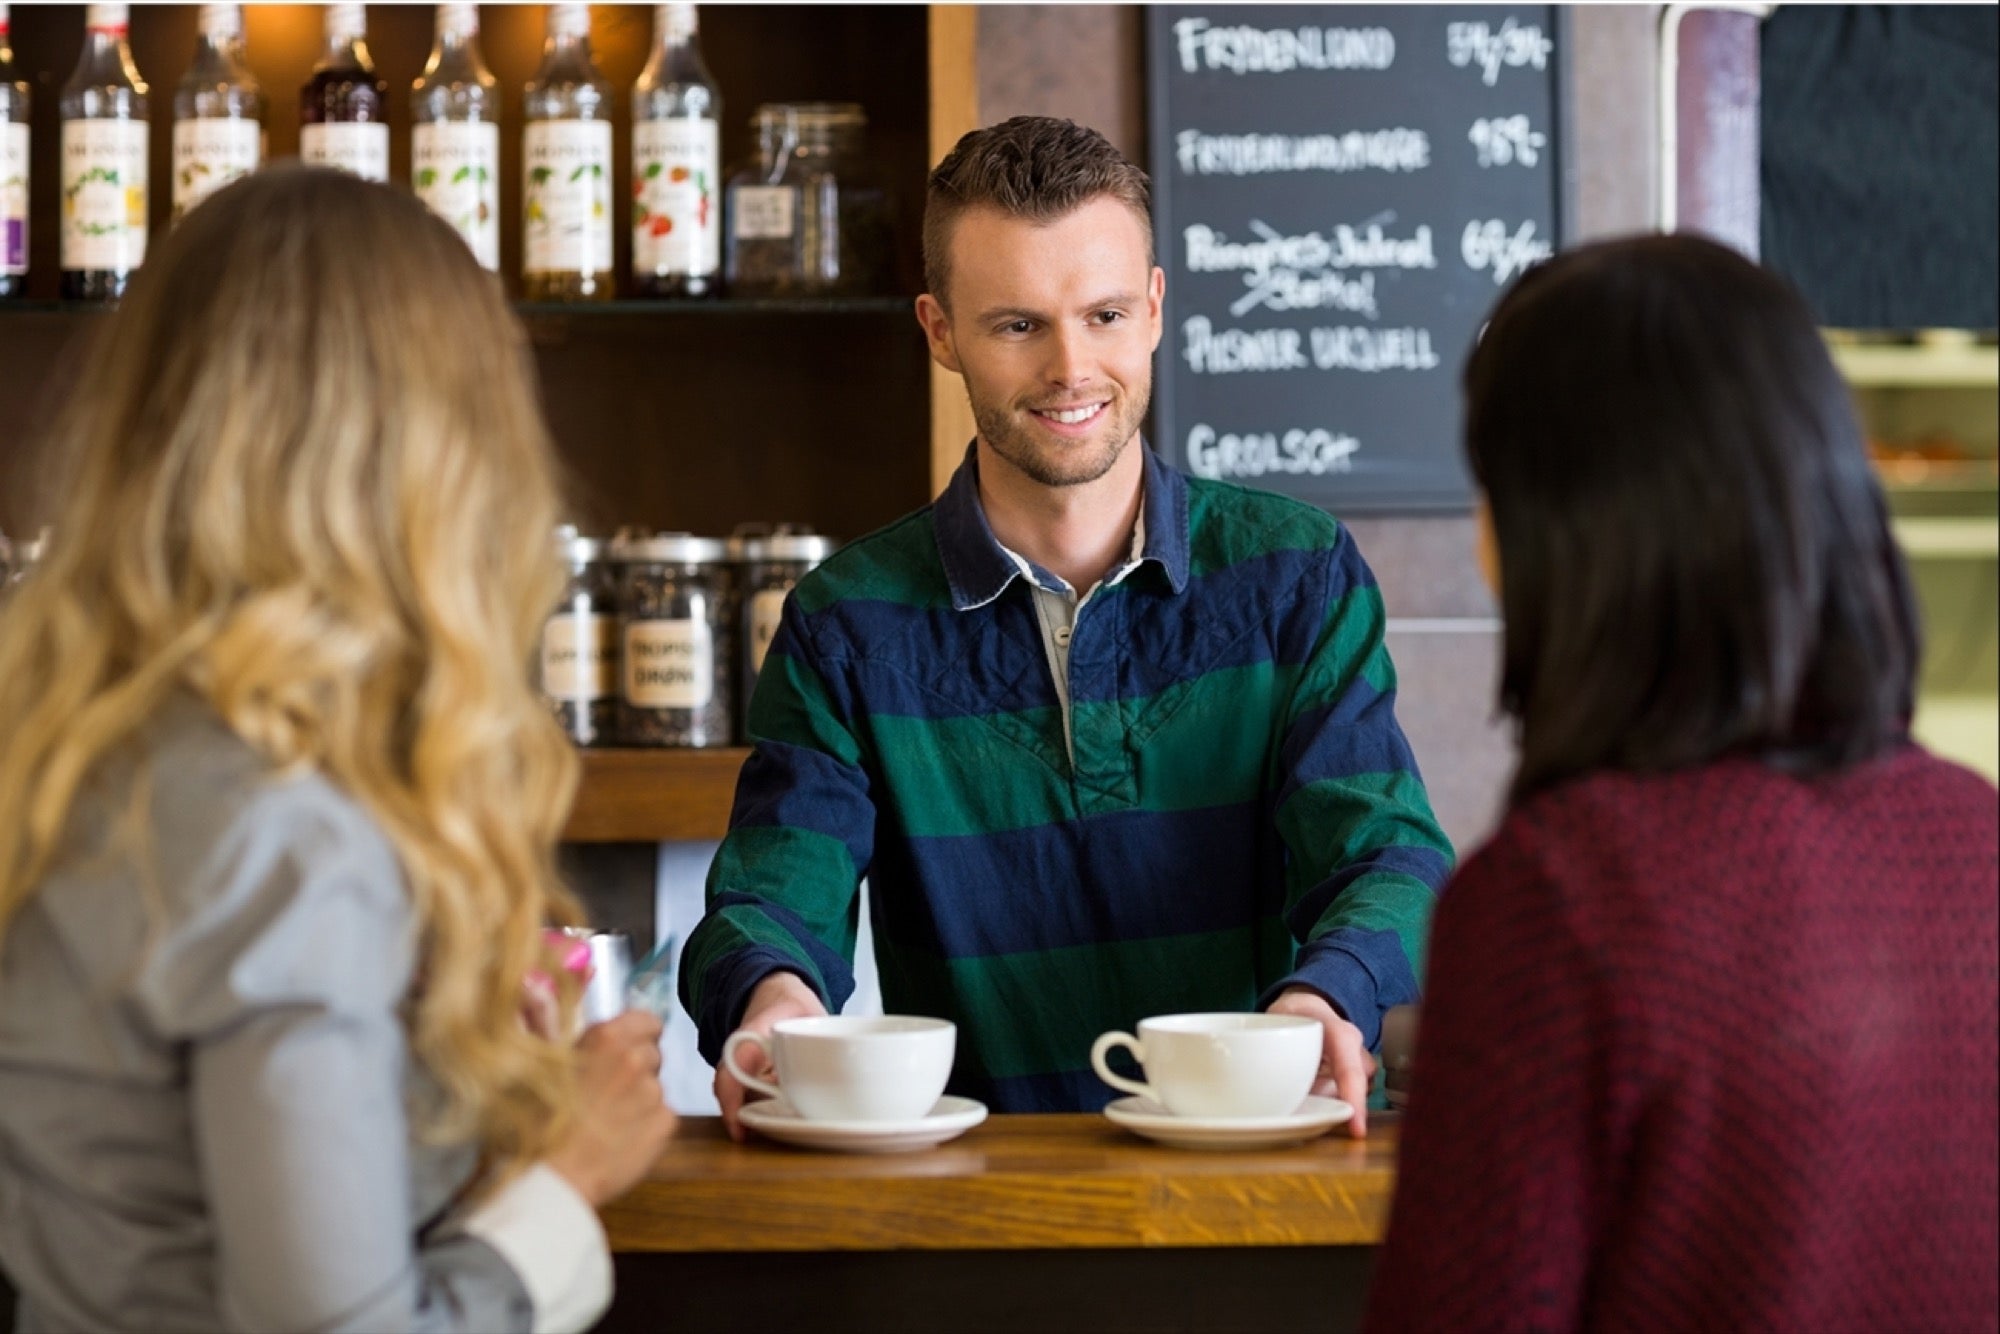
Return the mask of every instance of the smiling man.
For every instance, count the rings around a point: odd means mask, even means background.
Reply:
[[[1165,284],[1152,255],[1147,178],[1094,130],[1029,116],[968,134],[931,175],[925,221],[926,294],[916,304],[934,359],[964,378],[979,434],[936,503],[846,548],[803,580],[787,604],[750,709],[754,749],[741,777],[730,831],[710,872],[708,913],[683,954],[681,992],[712,1063],[729,1033],[838,1009],[851,992],[859,880],[868,878],[885,1008],[955,1019],[960,1031],[952,1090],[1005,1111],[1095,1110],[1112,1094],[1089,1069],[1092,1039],[1153,1014],[1264,1009],[1313,1017],[1325,1033],[1319,1091],[1353,1102],[1358,1135],[1384,1010],[1415,999],[1431,905],[1451,862],[1395,716],[1381,596],[1347,532],[1326,513],[1275,495],[1173,472],[1141,439]],[[744,1091],[722,1070],[716,1093],[734,1134]]]

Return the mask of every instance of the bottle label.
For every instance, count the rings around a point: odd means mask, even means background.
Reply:
[[[300,158],[304,163],[344,170],[367,180],[382,182],[388,180],[389,148],[388,125],[378,122],[304,124],[300,130]]]
[[[634,182],[633,249],[635,274],[661,276],[685,274],[706,276],[720,268],[720,231],[716,193],[719,170],[717,122],[706,119],[674,119],[642,122],[634,126]]]
[[[734,236],[740,240],[765,240],[790,238],[794,233],[795,189],[784,186],[742,186],[735,189],[732,196]]]
[[[64,270],[130,272],[142,265],[148,238],[148,126],[144,121],[83,119],[66,121],[62,127],[62,205],[61,266]]]
[[[26,273],[28,244],[29,155],[29,128],[26,124],[0,123],[0,274],[14,276]]]
[[[412,135],[412,180],[417,196],[460,234],[482,266],[492,272],[499,269],[498,164],[499,126],[484,122],[438,122],[415,125]]]
[[[750,604],[748,649],[750,670],[754,673],[761,673],[769,648],[779,628],[787,590],[761,590],[752,596]]]
[[[699,709],[707,706],[713,697],[715,670],[712,632],[706,621],[689,619],[630,622],[626,627],[623,662],[623,696],[628,703],[643,708]]]
[[[173,128],[173,164],[172,197],[173,215],[175,222],[212,193],[256,170],[260,163],[262,144],[261,126],[254,120],[240,118],[200,118],[178,121]]]
[[[618,638],[616,617],[597,615],[578,615],[564,610],[545,623],[541,649],[541,678],[543,694],[554,700],[583,702],[613,697],[617,688]]]
[[[607,273],[613,268],[611,203],[612,127],[608,121],[558,120],[529,123],[524,134],[524,269],[540,273]]]

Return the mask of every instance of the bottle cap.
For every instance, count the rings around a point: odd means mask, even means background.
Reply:
[[[462,37],[478,34],[479,28],[478,7],[474,4],[445,4],[437,6],[437,30],[440,35]]]
[[[198,23],[199,31],[205,36],[212,38],[233,38],[241,35],[243,30],[241,7],[235,4],[209,4],[200,6]]]
[[[611,560],[622,563],[658,563],[707,564],[723,562],[728,556],[724,541],[678,532],[645,533],[622,530],[610,545],[609,553]]]
[[[326,36],[331,40],[359,39],[365,37],[365,6],[356,4],[334,4],[326,7],[324,23]]]
[[[655,16],[661,41],[670,44],[679,44],[691,39],[697,34],[698,24],[695,4],[667,4],[658,6]]]
[[[590,29],[589,6],[580,4],[557,4],[550,7],[548,26],[550,35],[564,37],[588,37]]]
[[[98,4],[86,6],[86,28],[93,30],[125,30],[129,23],[129,6],[122,4]]]

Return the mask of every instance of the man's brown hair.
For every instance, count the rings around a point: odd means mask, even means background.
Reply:
[[[1020,116],[965,134],[929,176],[923,228],[923,253],[926,288],[942,304],[947,304],[948,246],[956,221],[966,210],[983,205],[1035,223],[1053,222],[1101,196],[1127,204],[1138,216],[1147,235],[1150,266],[1152,246],[1149,182],[1146,173],[1126,159],[1101,133],[1063,118]]]

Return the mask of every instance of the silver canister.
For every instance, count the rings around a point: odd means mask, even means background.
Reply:
[[[770,646],[778,630],[785,601],[805,573],[824,561],[838,546],[831,538],[816,534],[808,527],[780,523],[767,535],[747,537],[739,543],[741,610],[741,647],[738,736],[746,744],[749,739],[749,706]]]
[[[589,951],[590,974],[585,984],[579,1006],[579,1022],[586,1027],[615,1018],[626,1010],[626,994],[632,971],[631,939],[625,932],[592,930],[588,928],[563,928],[563,935],[586,943]]]
[[[579,746],[605,746],[615,741],[619,668],[619,628],[616,571],[606,558],[605,543],[565,524],[555,531],[556,548],[567,574],[566,589],[544,623],[538,661],[538,685],[549,708],[572,741]]]

